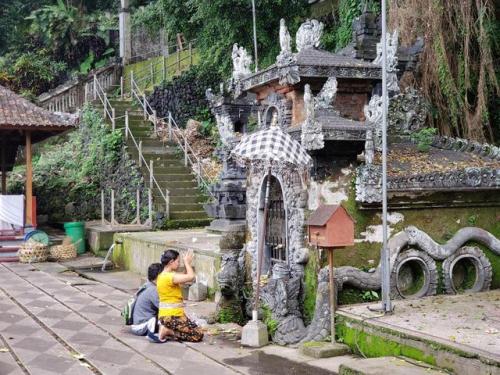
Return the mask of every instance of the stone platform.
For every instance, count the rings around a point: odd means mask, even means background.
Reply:
[[[394,314],[384,316],[367,308],[375,304],[367,304],[344,306],[339,309],[337,322],[339,334],[344,337],[344,341],[356,352],[360,352],[369,357],[392,356],[404,356],[464,375],[500,374],[500,289],[487,292],[446,296],[441,295],[414,300],[404,300],[394,301]]]
[[[120,233],[115,234],[114,239],[116,245],[113,252],[113,263],[121,269],[131,271],[146,276],[147,269],[150,264],[155,262],[159,262],[161,255],[165,249],[171,248],[181,252],[191,249],[195,252],[194,266],[197,276],[197,280],[203,282],[210,288],[214,288],[216,283],[215,279],[220,263],[219,241],[221,236],[213,233],[209,233],[203,229],[191,229],[187,230],[161,231],[148,232]]]
[[[113,237],[115,233],[126,232],[141,232],[150,230],[150,227],[142,225],[116,225],[102,224],[101,221],[90,221],[85,223],[86,238],[89,246],[89,250],[98,255],[100,252],[107,251],[113,243]]]

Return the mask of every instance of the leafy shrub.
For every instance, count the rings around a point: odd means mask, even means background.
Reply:
[[[436,134],[437,134],[437,129],[433,128],[424,128],[419,131],[411,135],[411,140],[416,143],[417,143],[417,149],[421,152],[428,152]]]

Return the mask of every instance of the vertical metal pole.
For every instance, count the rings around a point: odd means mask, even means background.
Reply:
[[[189,64],[190,68],[193,64],[193,57],[192,44],[190,41],[189,46],[189,56],[190,60]]]
[[[140,226],[140,191],[138,188],[136,191],[136,221]]]
[[[105,202],[104,194],[104,190],[101,190],[101,224],[104,225],[105,225],[105,214],[104,210]]]
[[[166,79],[166,69],[165,58],[166,57],[162,56],[162,80],[165,81]]]
[[[123,76],[120,76],[120,97],[122,101],[124,98],[124,80]]]
[[[150,188],[148,192],[148,212],[149,222],[151,226],[152,224],[152,189]]]
[[[382,200],[383,238],[383,242],[381,258],[382,262],[382,305],[384,312],[388,313],[392,311],[390,296],[390,257],[389,250],[387,246],[387,117],[388,103],[387,80],[387,68],[386,23],[386,0],[382,0],[382,96],[383,106],[382,129]]]
[[[129,121],[128,110],[126,110],[125,113],[125,139],[128,140],[129,128]]]
[[[89,84],[85,83],[84,88],[84,103],[87,103],[88,99],[88,85]]]
[[[115,211],[115,204],[114,189],[112,189],[111,192],[111,225],[113,226],[115,223],[115,215],[114,217]]]
[[[151,190],[153,187],[153,160],[150,160],[149,166],[150,172],[150,176],[149,181]]]
[[[187,168],[188,164],[188,154],[187,141],[187,137],[185,134],[184,139],[184,164]]]
[[[170,141],[172,138],[172,118],[171,113],[169,110],[168,117],[168,137]]]
[[[329,273],[329,282],[330,286],[329,291],[330,306],[331,328],[331,343],[334,344],[335,342],[335,307],[334,288],[335,288],[333,271],[334,273],[333,264],[333,249],[329,247],[328,251]]]
[[[115,113],[115,109],[116,108],[112,107],[112,129],[114,132],[115,128],[115,116],[116,118]]]
[[[151,83],[154,85],[154,67],[152,61],[150,64]]]
[[[140,140],[139,143],[139,167],[143,166],[142,165],[142,140]]]
[[[200,185],[201,175],[201,168],[199,160],[197,160],[197,182],[198,186]]]
[[[254,45],[255,65],[255,72],[259,71],[258,70],[258,61],[257,42],[256,22],[256,17],[255,0],[252,0],[252,5],[253,25],[253,31]]]
[[[94,73],[93,86],[93,100],[95,101],[97,98],[97,78],[95,74]]]
[[[144,93],[142,98],[143,100],[144,119],[145,121],[147,118],[147,113],[146,100],[146,96]]]
[[[180,51],[178,47],[177,50],[177,57],[176,55],[177,61],[177,70],[179,74],[180,72]]]
[[[131,99],[133,99],[133,86],[134,78],[134,74],[133,69],[130,73],[130,91]]]
[[[103,111],[103,115],[105,120],[106,119],[107,107],[107,95],[105,92],[104,94]]]
[[[154,133],[156,137],[157,135],[157,111],[155,110],[153,110],[153,115],[154,129]]]
[[[167,189],[165,189],[165,195],[166,205],[166,209],[165,213],[167,220],[170,218],[169,213],[169,201],[170,199],[169,194],[169,190]]]

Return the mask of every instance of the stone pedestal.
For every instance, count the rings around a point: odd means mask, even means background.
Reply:
[[[212,191],[216,198],[215,202],[203,206],[208,215],[214,219],[207,229],[214,232],[220,233],[245,231],[246,201],[246,191],[245,184],[246,178],[244,169],[238,166],[231,160],[229,160],[229,150],[218,150],[219,157],[223,160],[223,169],[220,176],[220,181],[212,187]]]
[[[262,322],[258,320],[250,321],[243,327],[241,341],[241,345],[250,347],[259,348],[268,344],[268,335],[267,326]]]

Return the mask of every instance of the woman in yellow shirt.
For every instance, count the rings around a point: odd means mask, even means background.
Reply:
[[[160,325],[159,338],[162,342],[170,336],[179,341],[200,342],[203,338],[203,333],[200,327],[199,327],[185,315],[181,287],[182,284],[190,282],[195,279],[195,274],[192,266],[193,256],[193,252],[189,251],[183,257],[184,265],[186,269],[186,273],[182,274],[174,272],[178,269],[180,261],[179,253],[175,250],[169,249],[162,254],[161,262],[164,267],[163,272],[157,277],[157,287],[159,299],[159,321]]]

